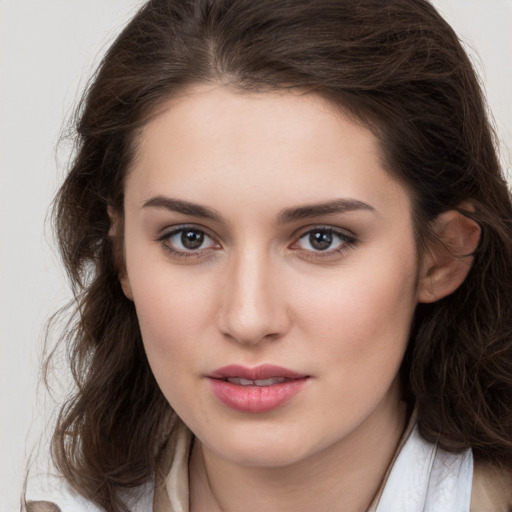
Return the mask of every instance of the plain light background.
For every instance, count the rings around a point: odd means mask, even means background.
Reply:
[[[38,387],[41,350],[46,320],[69,298],[66,281],[55,250],[49,224],[45,220],[50,202],[65,171],[69,148],[65,145],[56,153],[56,146],[64,124],[88,79],[109,43],[141,4],[141,0],[0,0],[0,476],[0,512],[19,511],[19,499],[28,449],[38,438],[44,426],[43,418],[53,404]],[[434,0],[435,4],[460,35],[480,72],[502,142],[501,157],[505,167],[511,175],[512,128],[512,0]]]

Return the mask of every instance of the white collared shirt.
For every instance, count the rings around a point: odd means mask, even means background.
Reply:
[[[407,429],[381,489],[367,512],[469,512],[470,508],[473,468],[473,458],[470,449],[458,454],[448,453],[437,446],[426,441],[420,436],[417,427]],[[133,512],[189,512],[188,459],[193,436],[186,428],[182,427],[177,436],[177,442],[170,471],[158,496],[155,496],[153,481],[125,496]],[[27,501],[43,500],[55,503],[62,512],[103,512],[99,508],[76,493],[61,479],[54,477],[42,479],[29,479],[26,497]]]

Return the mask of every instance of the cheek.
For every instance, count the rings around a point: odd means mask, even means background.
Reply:
[[[155,281],[147,274],[134,284],[134,299],[145,351],[153,374],[168,403],[177,411],[181,413],[188,411],[192,402],[200,414],[205,414],[202,403],[192,398],[198,396],[200,381],[200,369],[205,366],[204,362],[208,357],[208,347],[200,342],[205,339],[204,326],[211,316],[208,295],[203,285],[201,294],[195,286],[187,286],[178,279],[163,274]]]
[[[339,366],[348,372],[356,372],[370,376],[375,369],[379,368],[384,372],[387,365],[399,366],[408,340],[410,327],[416,304],[416,265],[415,254],[409,250],[410,257],[404,257],[398,267],[392,258],[376,257],[374,261],[359,261],[355,264],[344,269],[342,276],[316,287],[305,286],[301,303],[301,314],[296,316],[302,319],[302,328],[308,339],[314,340],[314,348],[320,356],[327,356],[332,363]]]
[[[161,378],[168,379],[168,375],[183,372],[192,360],[197,363],[197,356],[201,357],[201,347],[200,340],[204,339],[204,330],[212,326],[215,300],[213,288],[204,276],[196,276],[181,272],[175,272],[167,265],[149,264],[137,265],[135,260],[134,265],[128,269],[133,296],[146,353],[157,380]]]
[[[415,306],[414,274],[408,277],[366,271],[364,276],[347,277],[339,291],[315,294],[309,301],[309,307],[303,310],[303,330],[305,353],[314,366],[313,370],[326,391],[318,402],[317,414],[337,432],[341,421],[347,421],[347,428],[351,428],[363,420],[389,393],[396,381],[408,341],[411,321]]]

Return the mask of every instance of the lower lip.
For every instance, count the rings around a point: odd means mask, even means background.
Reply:
[[[254,413],[258,413],[270,411],[279,407],[287,402],[300,392],[307,382],[308,378],[304,377],[268,386],[245,386],[233,384],[224,380],[209,378],[210,385],[215,396],[225,405],[235,410],[245,412]]]

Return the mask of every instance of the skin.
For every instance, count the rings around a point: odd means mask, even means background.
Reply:
[[[137,154],[126,181],[124,222],[125,268],[121,281],[126,295],[135,303],[147,355],[157,381],[170,404],[196,436],[190,464],[191,511],[239,511],[366,510],[381,483],[406,422],[397,375],[407,343],[411,321],[417,302],[435,300],[458,284],[441,287],[434,256],[419,262],[412,229],[411,202],[406,189],[383,170],[375,136],[316,96],[293,93],[240,93],[221,86],[198,86],[171,100],[144,128],[138,141]],[[213,395],[206,375],[230,363],[252,367],[267,362],[310,376],[300,393],[279,408],[263,413],[239,412],[225,406]],[[366,205],[349,211],[319,212],[298,219],[282,212],[342,199]],[[176,211],[170,198],[214,210],[218,218],[205,218],[192,211]],[[181,227],[205,233],[202,244],[193,250],[181,245]],[[327,250],[318,250],[309,237],[311,231],[333,237]],[[450,257],[439,266],[449,275]],[[459,282],[467,271],[458,271]]]

